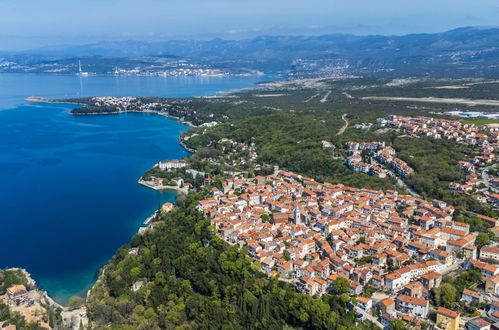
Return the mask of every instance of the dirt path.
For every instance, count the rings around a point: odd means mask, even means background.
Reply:
[[[342,119],[345,123],[340,129],[337,134],[338,135],[342,135],[348,127],[349,125],[349,123],[346,117],[347,117],[347,114],[346,113],[342,115]]]
[[[331,93],[331,91],[328,91],[320,101],[322,103],[328,102],[327,101],[327,100],[329,96]]]
[[[320,96],[320,93],[318,93],[311,96],[311,97],[304,101],[304,103],[307,103],[316,97]]]

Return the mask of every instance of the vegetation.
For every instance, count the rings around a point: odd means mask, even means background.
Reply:
[[[7,305],[0,301],[0,324],[3,322],[2,326],[4,327],[8,325],[15,325],[19,329],[24,329],[28,330],[35,329],[39,329],[39,327],[36,323],[32,323],[26,322],[22,316],[17,312],[12,312]],[[21,284],[28,288],[28,283],[26,278],[23,273],[19,270],[0,270],[0,295],[5,294],[7,289],[13,285],[17,285]]]
[[[458,294],[457,290],[454,286],[449,283],[444,283],[438,287],[432,289],[433,298],[436,306],[443,306],[447,308],[453,308],[455,303],[458,298]]]
[[[479,118],[475,118],[473,119],[459,120],[464,123],[468,123],[478,125],[497,124],[499,124],[499,120],[495,119]]]
[[[6,293],[7,289],[13,285],[16,285],[21,284],[28,288],[28,283],[26,278],[22,272],[21,270],[4,270],[0,271],[0,295],[2,295]]]
[[[261,329],[293,327],[324,329],[373,329],[369,323],[356,320],[355,313],[347,308],[348,302],[335,295],[326,295],[320,298],[297,293],[295,287],[274,278],[268,279],[259,269],[259,264],[252,262],[246,251],[226,244],[213,233],[209,220],[194,210],[200,195],[190,195],[182,207],[170,213],[163,218],[164,223],[153,230],[133,239],[131,246],[140,248],[138,257],[128,253],[130,245],[120,249],[109,265],[105,269],[98,282],[92,291],[87,305],[92,322],[96,328],[102,328],[111,322],[116,328],[145,329],[171,328],[178,326],[189,328],[240,328]],[[131,287],[140,282],[144,285],[135,291]]]
[[[26,322],[22,316],[18,312],[14,312],[10,311],[9,306],[1,302],[0,303],[0,323],[3,322],[2,326],[4,327],[8,325],[15,325],[18,329],[29,330],[35,330],[42,329],[36,323],[32,323]]]
[[[77,309],[84,305],[85,301],[82,297],[76,296],[71,296],[68,302],[68,309],[71,310]]]
[[[457,276],[446,276],[444,277],[440,286],[432,289],[432,300],[435,306],[443,306],[447,308],[454,309],[459,302],[464,289],[474,289],[480,282],[482,278],[481,272],[477,270],[471,270],[463,272]]]

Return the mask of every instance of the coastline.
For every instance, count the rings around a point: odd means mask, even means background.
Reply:
[[[138,184],[140,184],[151,189],[158,191],[162,191],[166,190],[175,191],[181,194],[188,194],[188,189],[186,188],[182,188],[175,186],[171,186],[159,185],[161,186],[151,184],[146,181],[143,180],[142,177],[138,180]]]
[[[128,110],[126,111],[122,111],[103,113],[88,113],[80,114],[68,113],[68,115],[75,116],[104,115],[110,115],[126,113],[146,113],[159,115],[173,120],[188,126],[190,128],[199,127],[190,122],[163,112],[151,110],[140,111]],[[37,285],[31,274],[26,269],[18,267],[12,267],[4,270],[19,270],[23,272],[33,289],[39,291],[47,301],[49,305],[54,308],[60,308],[65,313],[70,314],[66,306],[61,305],[52,298],[47,291]],[[136,182],[148,188],[158,191],[168,190],[176,193],[177,194],[188,194],[188,189],[176,187],[177,186],[154,186],[146,182],[141,178]],[[26,102],[35,103],[58,104],[67,104],[85,106],[84,103],[69,102],[34,96],[30,96],[25,99]],[[95,279],[91,286],[83,297],[86,300],[90,294],[91,290],[101,281],[106,269],[107,262],[100,267]],[[156,215],[157,211],[156,210],[153,214],[146,218],[141,226],[137,230],[136,235],[139,234],[150,227],[152,218]],[[195,151],[186,146],[179,136],[179,145],[191,153]]]
[[[69,102],[64,102],[56,100],[43,97],[34,96],[30,96],[26,98],[25,97],[24,101],[32,103],[40,103],[59,104],[69,104],[80,105],[84,105],[83,103]]]
[[[193,128],[200,127],[195,125],[191,122],[184,120],[183,119],[169,114],[164,112],[151,110],[127,110],[125,111],[117,111],[101,113],[97,112],[79,113],[76,114],[71,112],[70,111],[69,115],[74,116],[82,116],[105,115],[111,115],[127,113],[150,113],[155,114],[169,118],[186,125]],[[61,101],[35,96],[30,96],[25,99],[26,102],[35,103],[60,104],[68,104],[85,106],[85,103],[68,102],[61,100]]]
[[[119,111],[100,113],[96,112],[82,113],[69,113],[70,115],[75,116],[83,116],[106,115],[112,115],[128,113],[146,113],[159,115],[174,120],[178,122],[186,125],[192,128],[200,127],[195,125],[192,122],[186,121],[181,118],[170,115],[170,114],[159,111],[149,110],[127,110],[125,111]],[[49,102],[52,103],[58,103],[56,102]],[[69,104],[73,104],[71,103],[66,103]],[[75,104],[77,103],[72,103]]]
[[[32,276],[26,269],[18,267],[14,267],[10,268],[3,269],[1,270],[10,271],[19,271],[24,275],[27,280],[29,286],[34,290],[38,291],[52,308],[61,308],[62,310],[66,310],[66,307],[63,306],[50,297],[47,291],[43,290],[36,282],[33,278]]]
[[[76,114],[69,112],[68,114],[72,116],[108,115],[112,115],[126,113],[148,113],[163,116],[186,125],[191,128],[200,127],[190,122],[164,112],[151,110],[128,110],[126,111],[121,111],[101,113],[80,113]],[[26,102],[35,103],[60,104],[66,104],[84,106],[87,104],[83,103],[71,102],[60,100],[58,100],[35,96],[30,96],[24,99]],[[157,191],[168,190],[173,191],[179,194],[188,194],[188,189],[176,187],[177,186],[154,186],[144,181],[141,176],[137,182],[138,183],[146,187]],[[100,267],[93,283],[87,291],[83,298],[86,300],[95,286],[101,282],[108,265],[108,261]],[[37,286],[35,287],[42,292],[51,305],[61,309],[69,315],[67,307],[58,303],[50,296],[48,292]],[[156,210],[152,215],[146,218],[141,226],[137,230],[136,235],[151,227],[151,219],[157,214]],[[261,88],[263,88],[256,83],[255,86],[242,89],[233,89],[222,93],[225,95],[229,95],[242,90],[251,90]],[[187,147],[180,135],[179,143],[184,149],[191,153],[196,151]],[[20,268],[13,268],[16,269],[20,269],[26,274],[28,279],[36,285],[30,274],[27,270]]]

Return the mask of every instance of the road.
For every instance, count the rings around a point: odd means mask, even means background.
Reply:
[[[304,101],[304,103],[307,103],[316,97],[320,96],[320,93],[318,93],[311,96],[311,97]]]
[[[347,117],[347,114],[346,113],[342,115],[342,120],[343,120],[345,124],[341,127],[337,134],[338,135],[342,135],[348,127],[349,125],[349,123],[346,117]]]
[[[458,269],[463,261],[464,260],[458,259],[456,258],[453,264],[448,267],[447,267],[440,271],[439,272],[442,276],[447,274]]]
[[[359,313],[365,316],[367,320],[368,320],[373,323],[377,326],[383,329],[384,327],[376,318],[369,313],[360,308],[356,306],[355,305],[354,309],[356,313]]]
[[[396,179],[398,185],[405,188],[411,195],[416,197],[421,198],[421,194],[420,196],[416,191],[411,188],[399,177],[392,171],[375,160],[374,156],[372,159],[371,157],[371,164],[374,165],[384,168],[388,175]]]
[[[489,170],[491,167],[495,167],[497,165],[494,165],[490,167],[485,167],[481,172],[481,177],[482,181],[485,185],[489,189],[495,193],[499,193],[499,189],[497,189],[493,186],[490,184],[489,177]]]
[[[325,95],[320,101],[322,103],[328,102],[327,101],[327,100],[329,96],[331,93],[331,91],[328,91]]]

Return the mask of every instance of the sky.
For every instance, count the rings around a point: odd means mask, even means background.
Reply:
[[[72,44],[82,44],[106,40],[127,40],[131,39],[155,41],[173,39],[208,39],[216,37],[227,39],[237,39],[262,35],[350,33],[360,35],[379,34],[394,35],[441,32],[464,26],[499,26],[499,1],[495,0],[118,0],[0,0],[0,50],[12,50],[29,49],[47,45]]]

